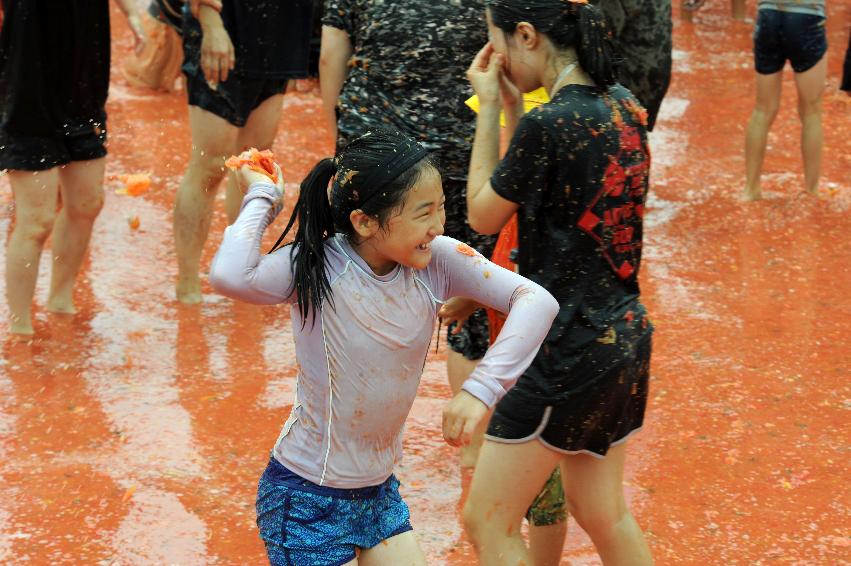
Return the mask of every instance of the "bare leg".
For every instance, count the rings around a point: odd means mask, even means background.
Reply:
[[[731,0],[731,7],[732,17],[736,20],[740,21],[744,21],[746,13],[746,4],[745,0]]]
[[[531,558],[520,532],[521,522],[528,508],[545,483],[562,456],[536,440],[515,444],[498,443],[486,439],[480,452],[469,495],[463,511],[464,524],[483,566],[532,564]]]
[[[550,525],[536,526],[530,523],[529,528],[529,551],[535,566],[558,566],[561,562],[561,558],[568,528],[566,520],[561,522]]]
[[[469,360],[461,354],[451,350],[447,354],[447,367],[449,384],[452,391],[453,396],[459,392],[463,384],[478,364],[479,360]],[[479,452],[482,445],[485,430],[489,419],[483,419],[482,424],[474,433],[470,445],[461,447],[460,451],[461,465],[462,468],[471,468],[475,467]]]
[[[179,270],[176,294],[179,301],[189,304],[199,303],[202,299],[199,272],[203,247],[208,235],[214,202],[219,183],[224,175],[224,159],[235,152],[237,145],[238,128],[212,113],[194,106],[189,106],[189,117],[192,139],[192,150],[188,168],[177,191],[174,212],[174,237]]]
[[[604,565],[642,566],[654,564],[649,549],[639,526],[627,508],[623,492],[623,471],[626,443],[611,447],[605,458],[600,459],[584,454],[566,456],[561,462],[565,492],[571,514],[592,539]]]
[[[747,200],[756,200],[761,198],[760,179],[769,130],[776,116],[779,106],[782,83],[782,71],[769,75],[757,74],[756,81],[757,93],[755,106],[747,126],[745,149],[746,173],[746,184],[744,196]]]
[[[239,130],[238,141],[238,152],[253,147],[263,150],[270,148],[274,142],[281,114],[284,95],[276,95],[267,99],[251,113],[244,127]],[[225,206],[229,224],[233,224],[236,220],[242,203],[243,195],[236,182],[232,172],[228,177],[226,188]]]
[[[59,179],[58,168],[54,168],[37,172],[12,170],[8,172],[15,203],[15,225],[8,242],[5,277],[6,281],[6,292],[10,313],[10,333],[29,335],[33,333],[31,317],[31,309],[38,273],[41,253],[45,242],[53,228],[56,212]]]
[[[361,566],[383,566],[387,565],[402,566],[425,566],[427,562],[413,531],[407,531],[383,541],[374,547],[362,550],[357,562]]]
[[[822,118],[822,95],[824,90],[827,70],[827,58],[823,57],[817,64],[803,73],[795,74],[795,78],[798,95],[798,111],[802,126],[801,142],[806,190],[811,194],[816,194],[820,177],[823,141]]]
[[[62,207],[58,215],[53,229],[52,246],[52,267],[50,291],[47,308],[52,312],[73,314],[76,310],[73,301],[73,288],[88,247],[94,223],[104,203],[103,179],[105,168],[105,158],[73,162],[59,168],[59,179],[62,202]]]

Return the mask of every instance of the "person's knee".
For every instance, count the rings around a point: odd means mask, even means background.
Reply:
[[[807,119],[818,118],[821,116],[822,107],[820,98],[815,100],[799,99],[798,104],[798,114],[802,121]]]
[[[468,499],[463,508],[461,517],[463,525],[468,534],[472,537],[480,532],[481,522],[481,517],[478,515],[477,510]]]
[[[102,189],[92,191],[86,198],[76,198],[63,203],[63,208],[69,219],[77,221],[84,221],[93,222],[99,214],[104,205],[104,193]]]
[[[762,117],[766,122],[770,123],[774,121],[779,111],[779,101],[771,100],[767,100],[765,101],[758,101],[754,108],[754,112]]]
[[[629,512],[624,501],[614,501],[603,504],[569,500],[569,512],[581,527],[593,539],[606,539],[616,530],[617,526],[629,516]]]
[[[26,218],[16,221],[15,231],[19,233],[26,238],[40,244],[44,243],[51,233],[56,219],[56,211],[51,207],[40,211],[28,214]]]
[[[225,160],[229,154],[234,152],[195,150],[190,159],[187,175],[194,178],[202,187],[208,190],[215,189],[226,173],[225,164]]]
[[[488,527],[486,517],[480,513],[480,506],[473,505],[469,499],[468,499],[463,508],[461,517],[464,528],[474,546],[480,547],[483,541],[483,537],[486,532]]]

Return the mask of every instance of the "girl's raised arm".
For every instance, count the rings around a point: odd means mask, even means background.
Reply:
[[[439,238],[432,244],[438,268],[444,270],[442,277],[446,285],[444,298],[456,296],[468,297],[483,305],[507,314],[506,322],[497,339],[463,385],[463,389],[478,399],[488,407],[492,407],[514,384],[531,363],[538,351],[559,309],[559,304],[544,288],[520,275],[494,264],[468,246],[450,238]]]
[[[216,291],[229,297],[253,304],[272,304],[295,301],[290,246],[285,246],[268,255],[261,255],[260,247],[263,234],[281,210],[282,189],[268,181],[252,182],[246,193],[238,219],[225,230],[224,237],[211,266],[210,281]]]

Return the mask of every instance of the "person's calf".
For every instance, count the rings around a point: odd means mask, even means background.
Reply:
[[[565,519],[552,524],[540,525],[536,525],[530,521],[528,534],[529,544],[529,551],[533,559],[534,566],[558,566],[561,562],[561,558],[567,531],[567,520]]]
[[[186,304],[196,304],[202,302],[201,285],[199,271],[202,252],[206,241],[218,186],[225,174],[223,158],[198,153],[190,160],[190,164],[177,192],[174,210],[174,226],[175,248],[178,261],[178,280],[176,284],[176,296],[179,301]]]
[[[9,307],[9,331],[13,334],[26,336],[33,334],[31,315],[31,309],[34,288],[38,273],[40,256],[45,243],[52,230],[55,219],[55,212],[48,209],[37,215],[30,214],[23,218],[16,218],[16,223],[9,240],[6,256],[6,296]]]
[[[801,136],[801,149],[804,167],[805,188],[808,193],[813,195],[817,193],[821,171],[821,165],[823,150],[823,134],[822,121],[820,109],[811,109],[801,116],[802,125]]]
[[[637,565],[652,564],[652,559],[641,529],[629,511],[625,507],[621,510],[613,510],[608,512],[602,509],[592,510],[586,512],[570,510],[579,525],[590,537],[605,564],[633,564]]]

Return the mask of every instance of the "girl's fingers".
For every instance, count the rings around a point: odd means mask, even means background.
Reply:
[[[282,171],[280,167],[276,162],[274,165],[277,176],[278,181],[277,186],[283,196],[285,191]]]
[[[457,419],[453,419],[453,420],[450,432],[450,438],[456,447],[460,444],[460,438],[462,429],[461,424]]]
[[[227,60],[228,54],[224,54],[218,59],[219,75],[219,82],[224,82],[227,78],[229,70],[229,61]]]
[[[457,425],[457,419],[450,413],[445,412],[443,416],[443,435],[446,442],[453,446],[457,446],[457,440],[459,433],[459,428]]]
[[[500,73],[501,69],[500,56],[499,54],[494,54],[489,60],[487,66],[487,70],[488,74],[493,74]]]
[[[487,69],[489,61],[491,58],[491,54],[493,51],[492,43],[488,42],[476,55],[471,66],[472,69],[484,70]]]
[[[473,432],[479,424],[472,419],[468,419],[464,424],[461,441],[463,445],[468,446],[472,441]]]
[[[209,54],[202,54],[201,65],[202,71],[206,81],[209,83],[212,82],[212,63]]]

